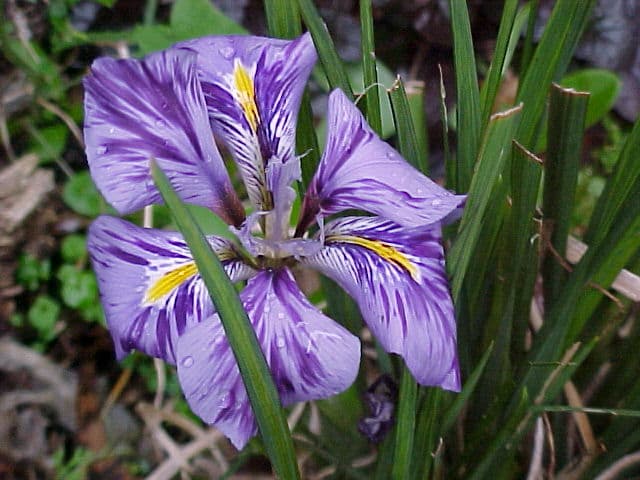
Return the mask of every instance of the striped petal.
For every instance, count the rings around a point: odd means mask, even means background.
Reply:
[[[198,71],[214,133],[224,141],[233,154],[242,174],[250,198],[258,210],[267,211],[277,208],[288,211],[291,200],[289,195],[279,198],[284,188],[300,177],[299,161],[295,156],[295,138],[297,114],[307,78],[316,60],[316,56],[310,36],[306,34],[293,41],[247,36],[207,37],[178,44],[179,48],[197,52]],[[280,166],[269,168],[272,163],[287,164],[295,161],[295,166],[284,169]],[[278,202],[286,205],[277,207]]]
[[[301,259],[302,263],[314,267],[341,285],[357,302],[365,321],[386,351],[401,355],[412,373],[419,383],[456,391],[460,389],[460,379],[456,347],[456,329],[454,312],[445,270],[440,228],[437,224],[429,229],[410,229],[376,217],[343,217],[326,226],[325,248],[314,256]]]
[[[389,219],[408,227],[429,225],[447,218],[463,205],[466,197],[462,195],[454,195],[436,184],[413,167],[392,148],[375,134],[354,104],[339,90],[333,90],[329,100],[327,144],[318,168],[305,197],[299,231],[304,231],[315,219],[318,214],[328,215],[349,209],[363,210]]]
[[[118,359],[135,349],[173,364],[175,360],[176,340],[190,327],[213,315],[214,309],[207,290],[199,275],[187,245],[178,233],[154,229],[144,229],[116,217],[101,216],[90,226],[88,237],[88,248],[97,278],[108,327],[113,338]],[[256,272],[236,258],[230,242],[224,238],[210,236],[208,240],[222,261],[228,275],[234,282],[248,278]]]
[[[121,213],[130,213],[147,205],[161,202],[161,197],[150,176],[149,161],[154,157],[170,179],[173,186],[184,201],[209,207],[229,223],[240,225],[244,217],[244,212],[231,184],[221,157],[215,145],[209,123],[204,99],[197,75],[195,54],[186,51],[171,50],[147,56],[144,60],[100,58],[93,63],[90,74],[84,79],[85,95],[85,124],[84,131],[87,157],[94,181],[107,200]]]
[[[360,354],[360,341],[310,304],[298,287],[290,271],[285,269],[277,271],[265,271],[250,280],[240,296],[253,326],[279,392],[281,401],[285,406],[295,402],[329,397],[345,389],[354,381],[357,374]],[[256,424],[238,368],[220,322],[215,317],[188,330],[178,341],[178,376],[187,401],[194,412],[206,422],[219,428],[239,450],[256,432]]]

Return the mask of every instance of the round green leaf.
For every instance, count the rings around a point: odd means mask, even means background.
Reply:
[[[600,121],[613,106],[616,100],[620,90],[621,82],[617,75],[609,70],[599,69],[583,69],[571,73],[563,78],[561,85],[566,88],[572,88],[578,91],[589,92],[590,96],[589,103],[586,115],[586,128]]]

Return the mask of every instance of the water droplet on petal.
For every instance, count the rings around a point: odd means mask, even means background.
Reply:
[[[220,48],[219,52],[222,57],[228,60],[232,58],[234,56],[235,52],[234,48],[227,46],[228,47],[224,47]]]
[[[277,319],[284,320],[285,318],[285,314],[283,312],[279,312],[277,316],[279,318]]]
[[[158,119],[156,122],[156,126],[159,128],[163,128],[166,127],[166,122],[164,120]]]
[[[110,128],[109,129],[109,134],[113,134],[115,133],[115,129],[116,128],[112,127]]]
[[[442,204],[442,200],[438,199],[434,199],[431,203],[432,206],[438,206]]]
[[[96,149],[96,154],[101,155],[105,154],[107,151],[107,147],[105,146],[98,146]]]
[[[284,338],[282,336],[278,336],[276,339],[276,344],[277,348],[281,349],[284,348],[286,343]]]
[[[225,409],[229,407],[231,403],[231,399],[229,395],[224,395],[220,398],[219,402],[219,406],[221,409]]]
[[[389,151],[386,153],[386,157],[389,158],[393,158],[394,156],[393,152]]]
[[[194,360],[192,356],[186,356],[182,361],[182,366],[186,368],[190,368],[194,364]]]

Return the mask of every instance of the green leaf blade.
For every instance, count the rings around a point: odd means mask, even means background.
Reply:
[[[257,421],[268,454],[276,472],[281,478],[298,479],[299,475],[293,444],[285,417],[281,407],[278,393],[255,333],[233,285],[229,280],[220,261],[209,245],[189,211],[177,196],[164,173],[155,162],[152,162],[152,173],[154,180],[173,216],[190,249],[196,264],[218,313],[228,340],[235,357]]]

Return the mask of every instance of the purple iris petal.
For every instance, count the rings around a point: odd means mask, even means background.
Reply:
[[[85,95],[85,136],[87,157],[94,181],[107,200],[121,213],[129,213],[150,204],[162,202],[150,176],[150,159],[155,159],[170,179],[173,186],[184,201],[209,207],[229,223],[239,225],[245,216],[213,140],[201,87],[197,78],[196,55],[187,51],[170,50],[148,56],[144,60],[100,58],[93,63],[90,74],[84,79]]]
[[[170,363],[175,363],[175,351],[177,338],[193,325],[212,315],[214,311],[208,292],[195,268],[189,249],[180,234],[154,229],[143,229],[116,217],[102,216],[93,222],[88,232],[88,248],[97,278],[108,326],[114,341],[118,358],[122,358],[133,349],[137,349],[149,355],[161,358]],[[212,236],[207,239],[221,258],[228,276],[235,282],[252,276],[255,272],[239,260],[232,258],[233,253],[228,240]]]
[[[197,52],[198,71],[214,132],[227,144],[240,168],[251,200],[261,210],[270,209],[271,205],[265,205],[266,170],[272,158],[278,158],[282,163],[299,162],[295,155],[295,137],[297,113],[307,78],[316,60],[316,55],[310,35],[306,34],[293,41],[243,36],[207,37],[178,44],[178,48]],[[281,200],[274,198],[276,204]]]
[[[298,287],[290,271],[285,269],[276,271],[264,271],[249,281],[241,296],[245,308],[252,323],[279,392],[283,406],[300,401],[329,397],[345,389],[354,381],[358,371],[360,348],[358,339],[312,306]],[[238,368],[219,321],[214,317],[199,324],[178,339],[178,376],[185,395],[193,411],[205,421],[216,426],[240,449],[256,431],[255,422]]]
[[[377,217],[343,217],[327,225],[325,230],[326,240],[325,248],[315,256],[301,259],[302,263],[316,268],[337,282],[357,301],[365,321],[387,352],[400,354],[419,383],[457,391],[461,388],[456,348],[456,327],[453,307],[444,266],[443,250],[440,244],[441,234],[439,224],[427,229],[407,228]]]
[[[350,209],[360,209],[382,216],[407,227],[428,225],[442,220],[464,204],[466,196],[453,194],[439,186],[410,165],[399,154],[372,131],[354,104],[339,90],[334,90],[329,97],[327,144],[318,168],[305,197],[299,231],[303,230],[314,221],[317,214],[327,215]]]
[[[322,244],[319,240],[313,239],[291,238],[280,240],[273,240],[272,237],[261,238],[253,235],[251,231],[260,217],[265,216],[264,212],[255,212],[249,215],[241,229],[230,228],[240,240],[243,246],[255,257],[267,257],[271,259],[278,259],[290,257],[299,258],[305,256],[310,256],[315,254],[322,249]]]

